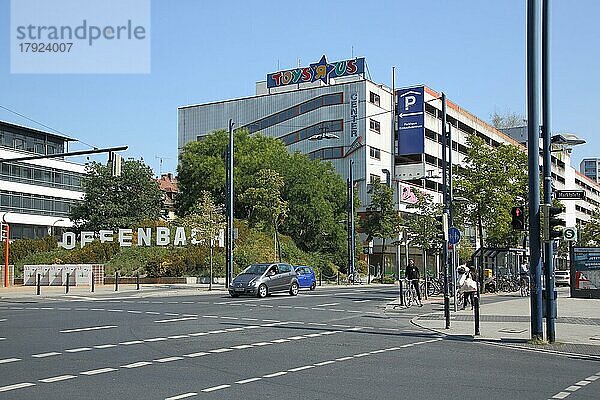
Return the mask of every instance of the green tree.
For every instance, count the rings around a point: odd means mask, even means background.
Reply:
[[[596,206],[596,208],[593,212],[589,221],[579,227],[579,238],[578,243],[583,246],[600,246],[600,208]]]
[[[524,116],[520,114],[508,111],[502,114],[495,112],[491,115],[491,124],[497,129],[504,129],[524,126],[526,121]]]
[[[112,176],[111,167],[97,162],[93,162],[86,165],[86,174],[82,179],[82,185],[85,192],[84,199],[70,210],[70,218],[74,221],[77,229],[86,230],[115,229],[133,226],[146,219],[157,220],[160,216],[162,200],[162,193],[153,177],[152,169],[141,161],[135,160],[125,160],[122,164],[122,171],[120,176]]]
[[[196,233],[195,237],[207,246],[210,246],[210,240],[213,240],[218,235],[220,230],[225,228],[225,217],[223,211],[223,207],[215,204],[211,194],[207,191],[203,191],[200,197],[184,217],[180,218],[181,225],[191,230],[194,229]]]
[[[361,226],[362,230],[367,236],[367,241],[371,241],[373,238],[378,237],[382,239],[382,246],[381,259],[384,260],[384,252],[386,239],[395,237],[399,234],[402,228],[402,220],[399,213],[396,208],[393,193],[393,189],[380,182],[375,182],[372,186],[371,202],[367,209],[366,217],[363,221]]]
[[[441,243],[437,236],[439,232],[437,227],[438,223],[436,217],[442,215],[442,204],[433,202],[433,196],[419,191],[414,191],[418,201],[414,204],[410,204],[406,207],[415,211],[406,219],[405,224],[412,235],[411,243],[417,246],[428,252],[435,251],[439,251]]]
[[[495,147],[489,146],[480,138],[475,135],[470,135],[467,140],[469,149],[463,165],[456,170],[455,189],[455,196],[465,197],[468,201],[464,202],[455,202],[455,223],[462,227],[466,224],[476,226],[479,234],[480,246],[484,246],[484,231],[488,246],[508,246],[518,244],[521,233],[512,231],[510,211],[512,207],[525,202],[527,191],[527,155],[519,148],[513,145],[501,144]]]

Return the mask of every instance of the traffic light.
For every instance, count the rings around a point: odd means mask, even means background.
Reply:
[[[515,230],[522,231],[526,229],[525,218],[524,206],[518,206],[516,207],[512,207],[511,212],[512,221],[511,222],[512,228]]]
[[[435,225],[437,233],[436,236],[439,240],[444,241],[448,241],[448,214],[444,212],[441,216],[437,216],[436,219],[436,225]]]
[[[565,220],[557,216],[565,211],[564,207],[554,207],[548,204],[542,204],[541,207],[542,220],[543,232],[543,240],[548,241],[562,238],[562,228],[565,227]]]

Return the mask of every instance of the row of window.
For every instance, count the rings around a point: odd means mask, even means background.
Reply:
[[[584,188],[598,195],[600,195],[600,192],[595,188],[594,188],[588,184],[579,179],[575,178],[575,183],[579,186]]]
[[[329,147],[327,148],[323,148],[309,153],[308,155],[311,160],[318,159],[323,160],[343,158],[344,154],[343,147]]]
[[[343,132],[343,119],[338,120],[324,121],[316,124],[291,133],[281,137],[280,138],[286,145],[290,145],[309,138],[316,135],[323,134],[339,132]]]
[[[243,126],[242,128],[247,128],[250,133],[254,133],[268,128],[291,119],[298,116],[320,108],[344,103],[343,102],[343,92],[338,93],[326,94],[307,101],[294,106]]]
[[[377,106],[380,106],[380,96],[377,94],[373,92],[370,92],[369,100],[370,102],[371,103]]]
[[[8,181],[18,182],[35,185],[71,190],[82,191],[81,179],[84,174],[73,172],[60,170],[53,168],[38,166],[17,162],[2,162],[0,169],[0,179]]]
[[[30,238],[31,239],[41,238],[47,236],[48,236],[49,229],[58,235],[64,228],[56,227],[50,228],[46,226],[32,225],[18,224],[10,223],[10,239]]]
[[[375,131],[373,132],[380,133],[381,131],[381,126],[380,122],[373,119],[371,119],[369,120],[370,124],[370,130]]]
[[[11,192],[0,192],[0,211],[9,212],[24,213],[36,215],[61,216],[68,217],[72,206],[76,204],[76,200],[57,198],[48,196]]]
[[[40,134],[39,137],[34,137],[4,130],[0,131],[0,145],[8,148],[46,155],[47,154],[56,154],[64,152],[64,142],[50,139]]]

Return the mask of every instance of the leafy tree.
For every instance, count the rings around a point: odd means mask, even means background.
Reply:
[[[590,220],[579,228],[579,244],[585,246],[596,246],[600,245],[600,208],[596,206],[596,208],[592,214]]]
[[[281,194],[284,183],[283,179],[279,173],[270,169],[261,169],[258,174],[254,177],[252,186],[239,196],[239,200],[245,207],[247,211],[247,218],[251,226],[261,225],[269,227],[274,225],[280,218],[284,219],[287,212],[287,202],[281,198]]]
[[[225,217],[223,213],[223,207],[216,205],[210,193],[203,190],[200,197],[189,211],[187,215],[180,219],[182,226],[187,228],[196,230],[196,238],[208,246],[213,239],[218,235],[220,230],[225,228]]]
[[[362,221],[362,230],[367,236],[367,241],[371,241],[374,237],[378,237],[382,239],[382,249],[381,258],[383,261],[386,238],[391,238],[397,236],[402,228],[402,220],[395,206],[393,193],[393,189],[380,182],[375,182],[372,187],[371,203],[367,208],[366,218]]]
[[[408,228],[409,232],[413,235],[411,242],[422,249],[427,252],[436,251],[440,251],[440,240],[436,237],[439,232],[437,228],[438,222],[435,217],[442,215],[442,204],[433,202],[433,196],[416,190],[417,203],[410,204],[406,207],[415,211],[406,219],[405,224]]]
[[[520,149],[513,145],[502,144],[496,147],[491,147],[484,143],[482,139],[474,135],[470,135],[467,140],[469,149],[464,165],[457,169],[455,183],[455,196],[465,197],[468,202],[455,202],[455,224],[462,226],[469,224],[477,227],[480,245],[484,247],[484,230],[489,246],[510,246],[519,242],[520,233],[512,230],[510,211],[512,207],[525,201],[527,196],[527,155]]]
[[[95,162],[87,164],[86,169],[87,173],[82,179],[82,183],[85,193],[83,201],[78,204],[71,209],[70,217],[75,223],[77,229],[84,230],[116,229],[133,226],[146,219],[157,220],[160,215],[162,200],[162,194],[153,176],[152,169],[139,160],[125,160],[122,164],[122,171],[120,176],[112,176],[111,167]]]
[[[525,123],[525,119],[523,115],[508,111],[504,112],[506,113],[501,114],[494,112],[491,117],[491,121],[492,125],[497,129],[504,129],[523,126]]]

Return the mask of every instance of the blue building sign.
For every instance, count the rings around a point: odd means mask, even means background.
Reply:
[[[424,153],[424,86],[418,86],[407,88],[397,90],[398,139],[398,155],[420,154]]]

